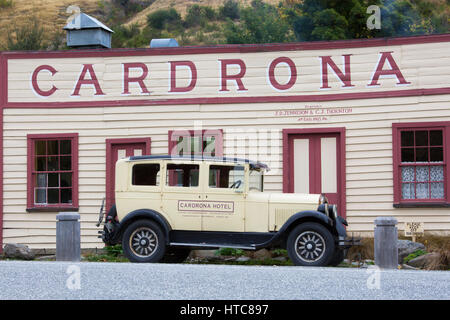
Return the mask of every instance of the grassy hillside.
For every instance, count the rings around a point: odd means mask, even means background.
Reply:
[[[152,38],[175,38],[181,46],[192,45],[210,45],[230,43],[262,43],[348,39],[402,36],[450,32],[450,0],[350,0],[328,1],[306,0],[31,0],[0,0],[0,50],[50,50],[65,49],[65,33],[62,29],[72,14],[66,11],[69,6],[78,6],[83,12],[93,16],[114,30],[112,47],[147,47]],[[366,10],[368,5],[376,2],[380,9],[382,29],[368,28],[367,23],[369,17]]]
[[[95,17],[109,26],[118,22],[126,26],[136,25],[140,28],[145,27],[148,14],[160,9],[174,8],[184,17],[187,11],[188,7],[194,4],[209,6],[216,9],[225,2],[222,0],[137,0],[128,2],[140,4],[140,8],[134,8],[124,15],[121,8],[118,4],[122,1],[116,0],[33,0],[0,0],[0,43],[0,48],[3,48],[6,44],[8,34],[12,32],[16,26],[19,28],[30,23],[32,18],[36,17],[38,21],[44,30],[44,39],[46,43],[50,43],[54,41],[64,42],[64,37],[65,33],[62,29],[70,15],[66,11],[69,6],[74,5],[78,6],[82,12],[86,13]],[[264,0],[265,3],[277,4],[280,0]],[[242,0],[238,2],[243,5],[248,5],[252,0]]]
[[[69,0],[11,0],[12,5],[2,7],[0,4],[0,48],[5,44],[8,33],[15,26],[19,27],[30,23],[30,18],[35,16],[37,18],[44,29],[46,39],[48,40],[57,33],[61,33],[64,26],[70,14],[66,13],[66,9],[71,5],[76,4],[85,12],[94,16],[99,13],[98,0]]]

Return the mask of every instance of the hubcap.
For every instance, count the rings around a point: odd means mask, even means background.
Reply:
[[[302,260],[309,263],[317,261],[321,259],[324,254],[325,250],[325,241],[321,235],[313,231],[305,231],[298,236],[295,242],[295,247],[297,256]]]
[[[155,251],[158,245],[158,239],[156,233],[151,229],[147,227],[142,227],[137,229],[131,234],[129,242],[130,248],[135,255],[146,258],[152,255]]]

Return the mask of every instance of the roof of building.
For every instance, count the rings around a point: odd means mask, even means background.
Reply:
[[[84,13],[80,13],[74,17],[74,19],[67,23],[67,25],[62,29],[66,30],[70,30],[91,29],[98,28],[103,29],[109,32],[113,33],[113,30],[112,30],[102,23],[95,18],[88,15]]]
[[[146,160],[156,160],[154,159],[163,160],[178,160],[201,161],[209,161],[231,163],[248,163],[251,169],[260,169],[269,170],[269,167],[265,164],[257,161],[253,161],[246,159],[238,158],[222,157],[200,156],[194,155],[190,156],[168,155],[144,155],[142,156],[133,156],[129,157],[129,161]]]

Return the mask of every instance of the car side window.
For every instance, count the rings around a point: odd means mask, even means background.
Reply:
[[[245,175],[244,166],[222,165],[211,165],[209,168],[209,188],[230,188],[238,190],[243,190],[244,188]]]
[[[139,186],[159,186],[160,182],[160,164],[135,164],[132,169],[132,184]]]
[[[167,186],[186,187],[199,187],[199,165],[183,164],[171,164],[167,164],[166,183]]]

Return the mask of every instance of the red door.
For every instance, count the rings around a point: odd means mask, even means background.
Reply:
[[[341,215],[345,216],[343,179],[344,175],[344,169],[341,145],[342,134],[339,132],[307,132],[305,129],[305,133],[292,133],[287,136],[287,144],[288,182],[284,192],[319,194],[323,193],[327,196],[329,203],[338,205],[338,210]]]
[[[130,139],[107,139],[106,142],[107,146],[106,165],[106,210],[109,210],[115,202],[114,189],[115,191],[115,165],[118,160],[124,158],[132,156],[149,155],[150,153],[150,138],[140,139],[128,138]]]

